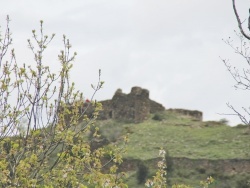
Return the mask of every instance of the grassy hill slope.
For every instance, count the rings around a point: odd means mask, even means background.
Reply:
[[[148,176],[152,175],[155,171],[159,148],[166,149],[174,162],[173,169],[168,174],[171,185],[175,182],[188,184],[194,186],[199,184],[199,181],[211,175],[216,179],[216,183],[212,187],[239,188],[250,187],[247,182],[250,178],[250,172],[234,172],[231,170],[224,172],[222,168],[223,164],[223,160],[234,159],[241,160],[250,158],[250,136],[249,128],[243,126],[231,127],[221,122],[207,122],[195,121],[191,118],[186,116],[182,116],[167,111],[160,114],[155,114],[150,116],[147,121],[138,124],[122,122],[111,120],[99,121],[98,123],[101,128],[102,135],[111,142],[119,144],[121,140],[121,136],[128,133],[130,142],[127,147],[127,151],[124,156],[131,164],[126,166],[136,166],[139,160],[149,168]],[[134,168],[132,169],[126,169],[128,174],[128,181],[129,187],[143,187],[143,185],[137,185],[136,172],[138,169]],[[187,158],[191,160],[173,160],[176,158]],[[208,160],[204,162],[194,162],[201,159]],[[202,165],[207,164],[206,167]],[[249,163],[247,159],[246,163]]]
[[[132,124],[119,122],[112,120],[102,121],[100,122],[102,134],[111,141],[119,140],[119,137],[124,134],[129,133],[129,137],[130,141],[128,146],[126,155],[123,157],[144,160],[155,158],[157,157],[159,148],[166,148],[172,157],[186,157],[194,159],[246,159],[250,157],[250,152],[248,148],[250,148],[250,137],[247,127],[230,127],[219,122],[205,122],[193,121],[190,117],[181,116],[167,112],[164,113],[156,116],[161,116],[161,121],[151,119],[155,116],[150,117],[147,121],[137,124]]]

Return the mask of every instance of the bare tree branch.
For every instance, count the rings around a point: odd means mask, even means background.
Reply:
[[[250,35],[246,34],[242,27],[242,23],[238,14],[235,3],[235,0],[232,0],[233,5],[233,9],[238,23],[238,28],[239,26],[240,31],[244,37],[246,37],[249,41],[250,39]],[[249,20],[250,22],[250,18],[249,16],[248,25],[249,30],[250,28],[250,23]]]
[[[248,23],[248,28],[250,32],[250,8],[249,10],[249,14]]]

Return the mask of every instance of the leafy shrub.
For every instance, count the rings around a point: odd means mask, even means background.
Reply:
[[[151,118],[154,120],[159,121],[163,121],[165,118],[164,114],[160,113],[155,113],[153,117]]]
[[[148,178],[149,171],[148,167],[142,162],[139,162],[138,167],[137,174],[137,178],[138,184],[144,184],[146,181],[147,176]]]
[[[234,127],[236,128],[246,128],[247,126],[243,124],[239,124]]]
[[[223,118],[219,120],[219,123],[224,124],[226,124],[226,126],[229,122],[227,119]]]
[[[165,158],[167,166],[167,170],[166,168],[168,174],[170,174],[173,170],[174,169],[173,166],[173,160],[168,151],[167,149],[166,151]]]
[[[201,174],[205,174],[206,173],[206,169],[203,167],[199,167],[195,169]]]
[[[244,177],[244,178],[238,180],[237,183],[237,188],[250,188],[250,182],[248,177]]]

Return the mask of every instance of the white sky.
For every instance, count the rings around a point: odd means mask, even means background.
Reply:
[[[83,91],[86,97],[90,98],[92,92],[90,84],[96,82],[98,77],[98,69],[102,69],[102,78],[105,82],[104,88],[94,97],[98,100],[110,99],[119,87],[126,93],[129,93],[132,86],[140,86],[150,91],[150,98],[162,104],[167,108],[182,108],[203,111],[205,120],[218,120],[224,118],[228,119],[232,125],[240,122],[237,118],[232,116],[218,115],[218,113],[232,113],[225,104],[229,102],[239,109],[243,106],[248,107],[249,103],[248,91],[237,91],[233,88],[234,82],[220,58],[229,59],[231,63],[244,63],[240,57],[228,46],[223,42],[221,38],[235,37],[233,30],[237,30],[237,25],[232,8],[231,1],[225,0],[125,0],[35,0],[0,0],[0,26],[5,27],[5,18],[8,13],[12,21],[11,25],[18,61],[22,63],[32,63],[32,55],[27,46],[27,39],[31,37],[31,30],[39,28],[39,19],[44,21],[45,33],[49,34],[56,33],[56,37],[46,52],[48,63],[53,67],[57,66],[57,54],[62,48],[62,35],[65,34],[71,41],[73,48],[78,54],[71,77],[77,83],[77,88]],[[247,19],[250,6],[250,0],[242,0],[237,2],[240,15],[242,20]],[[237,37],[234,42],[238,42]]]

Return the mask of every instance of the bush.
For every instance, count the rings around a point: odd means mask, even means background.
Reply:
[[[201,174],[205,174],[206,172],[206,168],[205,168],[201,166],[201,167],[196,168],[197,171]]]
[[[227,119],[223,118],[219,120],[219,123],[223,124],[228,125],[229,121]]]
[[[163,121],[165,118],[164,114],[160,113],[155,113],[153,117],[151,118],[154,120],[159,121]]]
[[[241,179],[237,181],[237,188],[250,188],[250,182],[248,177],[242,177]]]
[[[137,177],[138,184],[143,184],[145,183],[149,173],[149,169],[148,168],[143,162],[139,162],[138,164]]]
[[[236,128],[247,128],[247,126],[243,124],[239,124],[234,127]]]

